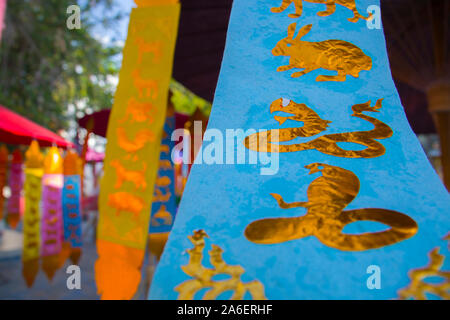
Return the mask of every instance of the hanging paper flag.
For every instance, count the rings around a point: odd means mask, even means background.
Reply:
[[[62,207],[63,171],[63,160],[57,147],[51,147],[44,159],[44,175],[42,181],[42,209],[41,232],[42,236],[41,247],[41,252],[43,259],[42,267],[48,278],[52,279],[56,271],[61,265],[61,261],[60,254],[62,246],[63,234]]]
[[[3,192],[5,187],[7,183],[8,165],[8,161],[9,155],[8,149],[3,145],[1,146],[0,147],[0,220],[3,219],[3,214],[5,198]]]
[[[81,201],[81,180],[80,176],[81,170],[81,160],[75,152],[70,149],[64,159],[64,185],[62,193],[62,204],[63,214],[64,234],[63,251],[64,260],[70,256],[71,260],[74,264],[78,264],[79,259],[81,255],[82,239]]]
[[[175,118],[172,112],[169,116],[169,108],[168,115],[164,126],[160,154],[158,175],[156,181],[155,188],[151,210],[152,211],[150,223],[149,250],[158,260],[162,252],[175,218],[177,208],[175,196],[175,180],[174,169],[171,157],[171,152],[174,143],[171,139],[172,132],[175,128]]]
[[[429,163],[416,137],[410,129],[390,74],[383,29],[376,29],[377,21],[368,21],[367,7],[380,6],[377,0],[327,1],[326,12],[316,1],[234,0],[223,61],[208,128],[185,189],[176,220],[153,279],[149,298],[154,299],[192,298],[196,299],[242,297],[242,285],[238,282],[212,278],[211,274],[224,269],[226,264],[233,265],[244,283],[256,281],[243,298],[294,299],[398,299],[400,289],[409,288],[402,295],[417,287],[416,271],[428,265],[428,252],[438,247],[440,256],[432,254],[432,269],[448,272],[450,265],[449,253],[442,239],[450,229],[449,195]],[[206,267],[210,259],[213,269]]]
[[[7,209],[7,214],[6,219],[8,224],[11,228],[15,229],[20,221],[22,210],[21,201],[24,178],[23,175],[23,160],[22,155],[20,151],[16,149],[13,153],[10,168],[9,180],[8,184],[10,188],[11,192],[11,196],[8,200]]]
[[[1,41],[3,26],[4,28],[4,17],[6,9],[7,0],[0,0],[0,39]]]
[[[26,283],[28,287],[32,286],[35,278],[39,270],[40,244],[40,210],[41,188],[43,173],[43,156],[39,149],[39,145],[37,141],[33,141],[25,154],[25,181],[24,185],[25,199],[25,209],[23,223],[23,248],[22,259],[23,267],[22,272]]]
[[[123,53],[124,57],[114,104],[109,120],[107,136],[108,142],[106,149],[104,175],[100,184],[98,233],[97,248],[99,256],[95,266],[97,287],[102,299],[129,299],[133,297],[140,280],[140,268],[142,264],[148,237],[151,204],[157,173],[161,136],[165,118],[174,49],[179,17],[179,5],[176,0],[154,1],[135,1],[140,7],[133,9],[130,18],[128,36]]]

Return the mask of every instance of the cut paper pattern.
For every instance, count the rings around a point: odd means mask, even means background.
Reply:
[[[399,290],[399,298],[407,300],[411,299],[420,300],[428,300],[427,294],[431,294],[445,300],[450,300],[450,271],[445,271],[441,270],[443,266],[446,257],[439,253],[439,246],[429,252],[429,262],[426,267],[415,269],[409,272],[409,276],[411,280],[409,286],[403,289]],[[436,278],[440,281],[433,283],[426,280],[432,277]],[[443,239],[449,241],[450,239],[450,233]]]
[[[115,170],[117,178],[114,188],[119,189],[121,188],[124,182],[129,182],[133,183],[135,187],[141,189],[145,190],[147,188],[147,184],[145,175],[147,168],[147,163],[144,162],[142,170],[138,171],[127,170],[121,163],[119,160],[112,160],[110,164]]]
[[[207,268],[202,265],[205,245],[205,238],[209,236],[202,230],[197,230],[188,238],[195,247],[187,250],[189,257],[189,263],[181,267],[182,271],[193,279],[184,282],[176,287],[175,291],[179,293],[178,300],[192,300],[198,291],[204,289],[208,289],[204,294],[202,300],[209,300],[218,298],[220,294],[229,291],[233,291],[232,300],[243,300],[248,292],[254,300],[266,300],[263,284],[256,280],[245,283],[242,282],[241,277],[245,272],[244,268],[238,265],[228,265],[222,258],[223,251],[219,246],[212,244],[209,253],[212,268]],[[215,280],[214,277],[218,275],[225,275],[229,278],[225,280]]]
[[[139,52],[138,60],[138,64],[144,63],[143,62],[143,58],[144,54],[149,54],[149,53],[153,55],[153,63],[159,63],[161,59],[162,53],[162,43],[159,41],[150,42],[146,42],[143,38],[137,36],[136,40],[136,44],[138,47],[138,54]]]
[[[131,140],[128,138],[124,128],[119,126],[117,129],[117,142],[120,148],[130,154],[126,157],[130,158],[133,153],[133,160],[137,160],[135,153],[139,151],[145,147],[147,143],[155,141],[155,135],[153,131],[149,129],[142,129],[137,132],[133,140]]]
[[[345,251],[361,251],[379,248],[397,243],[413,236],[417,233],[418,227],[415,221],[405,214],[390,210],[378,208],[368,208],[352,210],[344,210],[356,197],[359,193],[360,183],[358,177],[351,171],[338,167],[320,163],[314,163],[304,167],[310,170],[310,174],[321,173],[322,175],[311,182],[307,191],[308,201],[300,202],[286,203],[279,194],[271,193],[281,208],[286,209],[303,207],[307,209],[307,213],[301,217],[279,218],[270,218],[258,220],[249,224],[245,230],[245,235],[249,241],[261,244],[271,244],[300,239],[310,236],[314,236],[326,246]],[[378,232],[357,234],[344,234],[343,230],[348,224],[359,221],[372,221],[382,223],[389,226],[388,230]]]
[[[152,103],[146,102],[140,102],[133,97],[131,97],[128,102],[127,105],[125,117],[118,122],[123,123],[128,121],[140,123],[144,122],[148,122],[149,124],[153,123],[154,119],[155,107]]]
[[[63,160],[59,152],[57,147],[51,147],[44,159],[44,175],[42,181],[42,213],[41,230],[42,244],[41,253],[43,259],[43,263],[42,267],[48,278],[52,279],[55,273],[61,266],[61,254],[63,235],[62,198],[62,191],[64,182],[63,175]]]
[[[144,200],[136,196],[131,193],[125,192],[118,192],[109,195],[108,200],[108,205],[116,210],[116,214],[117,216],[124,212],[131,212],[134,218],[136,219],[144,208]]]
[[[25,209],[23,221],[23,239],[22,262],[22,273],[26,283],[27,287],[31,287],[39,270],[40,246],[40,212],[41,188],[43,173],[43,156],[39,149],[39,145],[37,141],[32,141],[29,148],[25,154],[26,158],[25,165],[25,181],[24,185],[25,203]]]
[[[154,79],[148,79],[142,78],[141,74],[139,69],[135,69],[132,74],[132,75],[134,79],[134,85],[138,90],[139,94],[139,98],[150,98],[154,100],[158,97],[158,82]]]
[[[312,25],[307,25],[301,28],[296,37],[294,38],[297,23],[292,23],[288,28],[288,36],[278,42],[271,52],[275,56],[289,56],[290,58],[288,65],[278,67],[276,71],[280,72],[290,70],[296,68],[304,69],[303,71],[295,72],[291,75],[294,78],[300,77],[310,72],[321,68],[329,70],[337,71],[337,75],[332,76],[328,75],[320,75],[316,77],[316,81],[345,81],[348,74],[358,79],[360,71],[372,69],[372,59],[368,56],[358,47],[351,43],[341,40],[329,40],[317,42],[303,41],[300,39],[311,31]]]
[[[291,114],[291,116],[281,116],[275,115],[274,119],[281,125],[287,120],[297,121],[303,123],[303,127],[278,129],[253,134],[245,138],[244,143],[245,147],[253,151],[266,152],[293,152],[307,150],[316,150],[326,154],[339,157],[356,158],[372,158],[382,156],[385,152],[385,147],[374,139],[385,139],[391,137],[393,133],[390,127],[382,122],[372,117],[363,114],[363,112],[379,112],[382,106],[382,99],[377,100],[375,105],[371,107],[371,101],[361,104],[352,105],[353,116],[369,122],[374,125],[374,129],[367,131],[361,131],[327,134],[318,137],[308,142],[293,144],[279,144],[274,142],[285,142],[293,140],[299,137],[312,137],[326,131],[331,121],[322,119],[316,112],[304,104],[299,104],[289,100],[289,105],[283,106],[283,99],[276,100],[270,105],[270,113],[279,112]],[[362,150],[347,150],[340,148],[338,144],[342,142],[350,142],[367,147]],[[272,141],[273,131],[275,130],[275,136],[277,141]]]
[[[368,20],[372,18],[372,14],[370,14],[366,17],[359,13],[356,7],[355,0],[304,0],[311,3],[326,4],[326,10],[318,12],[316,15],[324,17],[328,16],[334,13],[336,9],[336,4],[343,6],[349,9],[353,12],[354,16],[347,19],[351,22],[358,22],[359,19]],[[275,13],[279,13],[285,11],[293,2],[295,7],[295,13],[287,15],[292,18],[297,18],[302,15],[303,7],[303,0],[288,0],[283,0],[280,7],[274,7],[270,10]]]
[[[81,207],[81,179],[80,174],[81,172],[80,159],[74,151],[69,150],[64,160],[64,185],[62,195],[63,222],[64,226],[63,258],[64,262],[69,256],[73,264],[78,264],[81,255],[82,243],[82,230]]]

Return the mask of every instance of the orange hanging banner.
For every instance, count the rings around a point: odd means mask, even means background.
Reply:
[[[107,136],[108,141],[104,164],[104,174],[100,187],[97,249],[99,256],[95,266],[97,287],[102,299],[131,299],[136,292],[141,276],[139,271],[143,261],[148,234],[152,196],[157,174],[160,146],[167,105],[169,84],[172,71],[173,57],[179,17],[180,5],[175,1],[136,1],[139,7],[132,10],[130,19],[128,35],[123,54],[124,58],[119,78],[119,83],[109,121]]]

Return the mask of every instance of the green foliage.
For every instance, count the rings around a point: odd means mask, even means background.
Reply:
[[[5,106],[50,129],[55,130],[66,128],[68,119],[83,111],[83,105],[87,105],[92,111],[112,106],[114,87],[108,82],[107,77],[116,75],[119,67],[113,58],[122,50],[117,47],[107,47],[92,36],[92,29],[96,24],[113,25],[121,16],[102,15],[99,21],[93,21],[91,12],[100,6],[106,10],[113,5],[111,0],[80,0],[81,14],[81,29],[69,30],[66,25],[68,6],[77,3],[73,0],[8,0],[5,19],[6,27],[3,32],[0,49],[0,104]],[[70,117],[66,111],[71,104],[75,107]]]
[[[201,98],[196,95],[179,83],[173,79],[170,84],[171,97],[171,101],[174,106],[176,112],[188,115],[193,115],[198,108],[205,116],[209,116],[211,111],[211,103]]]

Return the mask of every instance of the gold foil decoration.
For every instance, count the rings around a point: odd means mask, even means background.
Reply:
[[[326,10],[318,12],[317,15],[323,17],[328,16],[334,13],[336,9],[336,3],[349,9],[353,12],[354,16],[352,18],[348,18],[349,21],[356,23],[359,19],[368,20],[372,18],[372,13],[367,17],[362,16],[358,11],[356,7],[355,0],[304,0],[311,3],[318,3],[326,5]],[[295,6],[295,14],[288,14],[289,17],[293,18],[297,18],[302,15],[303,7],[303,0],[283,0],[281,6],[272,8],[271,9],[272,12],[277,13],[283,12],[285,10],[289,7],[292,2]]]
[[[188,264],[181,267],[184,272],[193,279],[183,282],[174,289],[179,293],[178,300],[190,300],[194,299],[196,293],[203,289],[208,288],[201,299],[206,300],[216,299],[221,294],[228,291],[233,291],[232,300],[242,300],[247,292],[256,300],[265,300],[264,287],[262,283],[256,280],[246,283],[241,282],[241,277],[245,270],[240,265],[227,265],[222,256],[223,251],[219,246],[212,244],[212,248],[209,252],[210,256],[210,262],[213,268],[207,268],[202,265],[204,246],[205,248],[205,237],[209,236],[202,230],[196,230],[192,236],[187,236],[195,248],[187,250],[190,258]],[[224,275],[228,276],[226,280],[214,280],[213,278],[219,275]]]
[[[364,111],[369,112],[378,112],[382,105],[382,99],[377,100],[375,105],[371,107],[371,101],[361,104],[352,105],[353,116],[369,122],[374,125],[374,129],[367,131],[357,131],[323,135],[308,142],[293,144],[277,144],[273,142],[285,142],[293,140],[299,137],[311,137],[327,130],[330,121],[322,119],[316,112],[304,104],[298,104],[291,100],[287,106],[283,106],[283,101],[281,98],[276,100],[271,104],[270,109],[271,113],[279,111],[291,114],[291,116],[274,116],[274,119],[281,125],[287,120],[302,122],[304,126],[296,128],[292,128],[276,129],[265,132],[259,132],[246,137],[244,141],[244,146],[251,150],[261,152],[291,152],[309,150],[316,150],[329,155],[350,158],[371,158],[380,156],[385,153],[385,147],[374,139],[383,139],[391,137],[393,132],[389,126],[374,118],[363,114]],[[362,145],[366,147],[364,150],[344,150],[337,145],[341,142],[348,142]],[[272,141],[274,130],[278,137]]]
[[[407,215],[395,211],[378,208],[368,208],[352,210],[344,210],[355,198],[358,194],[360,185],[358,177],[352,172],[342,168],[320,163],[314,163],[306,166],[312,174],[320,172],[322,176],[312,181],[307,190],[308,201],[302,202],[286,203],[279,194],[271,194],[277,201],[281,208],[286,209],[302,207],[307,209],[307,213],[301,217],[278,218],[270,218],[258,220],[249,224],[244,232],[247,239],[255,243],[264,244],[272,244],[295,240],[310,236],[314,236],[326,246],[345,251],[361,251],[379,248],[397,243],[415,235],[418,229],[416,222]],[[344,234],[343,230],[348,224],[359,221],[374,221],[390,226],[388,230],[358,234]]]
[[[411,280],[409,286],[403,289],[399,290],[398,294],[400,299],[406,299],[427,300],[427,293],[429,293],[439,297],[445,300],[450,300],[450,271],[443,271],[440,269],[444,266],[445,256],[439,253],[439,247],[436,247],[428,253],[430,261],[426,267],[415,269],[409,272],[409,276]],[[436,277],[441,278],[442,281],[435,283],[426,282],[426,278],[430,277]],[[443,239],[446,240],[450,240],[450,233]]]
[[[290,70],[296,68],[304,69],[303,71],[295,72],[291,75],[294,78],[302,76],[310,72],[321,68],[329,70],[337,71],[337,75],[320,75],[316,77],[316,81],[345,81],[348,74],[358,79],[361,70],[372,70],[372,59],[363,52],[360,48],[353,44],[342,40],[329,40],[317,42],[302,41],[301,38],[307,34],[312,28],[311,24],[305,26],[301,28],[297,36],[294,38],[296,27],[296,23],[292,23],[288,28],[288,36],[278,42],[271,52],[275,56],[290,56],[289,64],[277,68],[278,72]]]

